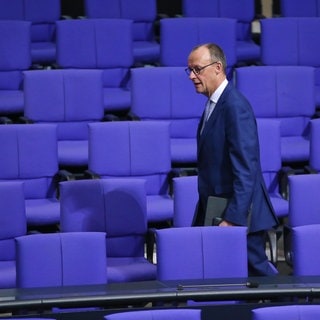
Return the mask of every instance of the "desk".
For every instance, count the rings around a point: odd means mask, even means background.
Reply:
[[[53,307],[68,308],[93,307],[101,307],[105,309],[120,309],[129,307],[138,308],[148,304],[157,305],[164,303],[184,303],[188,300],[208,301],[231,300],[245,300],[246,302],[284,297],[309,298],[320,298],[320,277],[304,277],[277,276],[271,277],[203,280],[183,281],[149,281],[88,286],[79,286],[44,288],[16,289],[0,289],[0,312],[17,312],[21,310],[49,310]]]

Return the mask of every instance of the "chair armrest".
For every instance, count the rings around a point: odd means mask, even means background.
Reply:
[[[91,170],[85,170],[84,173],[84,179],[100,179],[100,175],[96,173]]]
[[[189,176],[197,175],[198,173],[198,171],[196,167],[192,167],[188,168],[187,167],[183,168],[178,167],[180,168],[172,168],[168,175],[169,191],[169,193],[172,197],[173,193],[173,179],[178,177]]]
[[[282,197],[287,200],[289,199],[289,188],[288,177],[291,175],[300,174],[304,172],[304,170],[298,169],[292,169],[294,168],[287,166],[285,166],[281,168],[279,172],[279,191]]]
[[[155,263],[153,256],[154,256],[156,239],[156,229],[151,227],[152,228],[148,228],[146,235],[146,252],[147,260],[152,263]]]
[[[0,124],[13,124],[13,121],[9,118],[5,116],[1,116],[0,119]]]
[[[112,114],[105,114],[102,119],[103,122],[117,121],[121,121],[120,120],[119,116]]]
[[[283,227],[283,236],[284,250],[284,254],[285,260],[288,265],[292,267],[292,243],[291,245],[292,239],[292,229],[289,225],[285,224]]]
[[[76,179],[75,175],[66,170],[59,170],[54,177],[54,181],[56,192],[56,196],[58,200],[60,197],[60,192],[59,183],[63,181],[69,181],[76,180]]]
[[[34,122],[34,121],[24,116],[20,116],[18,119],[18,122],[21,124],[33,124]]]
[[[319,172],[315,169],[308,165],[307,165],[303,168],[305,169],[305,173],[310,174],[318,174]]]
[[[130,121],[140,121],[141,119],[140,117],[133,113],[134,112],[129,111],[127,114],[127,119]]]

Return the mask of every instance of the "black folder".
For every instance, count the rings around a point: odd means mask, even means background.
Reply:
[[[226,198],[219,197],[213,196],[209,196],[208,198],[204,224],[206,226],[216,226],[220,224],[220,223],[223,219],[224,212],[228,204],[228,199]]]

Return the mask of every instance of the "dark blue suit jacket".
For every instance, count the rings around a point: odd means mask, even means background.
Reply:
[[[198,149],[198,179],[199,201],[194,223],[196,225],[203,225],[203,219],[208,196],[212,195],[230,198],[224,216],[224,219],[237,225],[245,225],[249,222],[249,232],[253,232],[270,229],[278,224],[277,220],[265,186],[261,171],[259,145],[255,116],[249,103],[243,95],[229,82],[219,99],[201,134],[200,134],[203,118],[200,122],[197,135]],[[248,221],[248,214],[251,209],[250,219]]]

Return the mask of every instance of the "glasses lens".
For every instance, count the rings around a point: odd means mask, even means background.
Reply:
[[[191,74],[192,70],[191,68],[187,67],[185,70],[186,74],[189,76]]]

